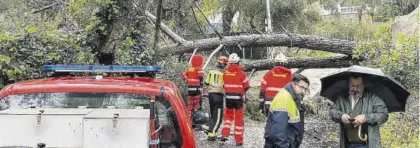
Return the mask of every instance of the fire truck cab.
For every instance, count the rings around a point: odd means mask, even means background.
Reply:
[[[0,147],[53,147],[92,148],[176,148],[180,147],[187,148],[195,148],[196,144],[190,118],[187,113],[185,104],[174,82],[153,78],[154,73],[161,71],[163,67],[153,66],[122,66],[114,65],[106,66],[84,65],[45,65],[42,69],[46,72],[53,73],[52,77],[41,79],[29,80],[7,85],[0,92],[0,142]],[[75,76],[76,73],[84,76]]]

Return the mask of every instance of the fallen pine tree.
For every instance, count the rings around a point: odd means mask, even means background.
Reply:
[[[234,47],[272,47],[279,46],[294,47],[327,52],[338,53],[337,55],[329,57],[298,57],[290,58],[286,66],[290,68],[298,68],[302,69],[315,68],[334,68],[347,67],[358,63],[361,59],[353,59],[352,56],[358,43],[353,41],[336,39],[331,39],[317,36],[293,34],[256,34],[233,36],[222,36],[218,33],[219,37],[188,41],[177,35],[172,31],[163,23],[159,23],[159,26],[166,35],[170,37],[173,42],[172,44],[168,44],[159,48],[160,55],[164,57],[166,56],[181,55],[187,53],[195,53],[198,51],[209,51],[214,50],[208,58],[206,63],[208,63],[215,53],[220,51],[221,47],[225,48]],[[243,63],[244,69],[245,71],[260,70],[267,70],[273,68],[274,62],[270,60],[257,60],[247,63]],[[152,20],[157,19],[150,13],[146,13],[148,18]]]
[[[289,59],[285,66],[289,68],[334,68],[349,67],[349,66],[357,64],[358,60],[353,59],[349,56],[343,55],[335,55],[337,56],[325,57],[294,57]],[[274,62],[271,60],[254,60],[256,61],[246,62],[248,63],[243,63],[244,69],[246,71],[252,71],[253,69],[258,70],[265,70],[272,69],[274,66]]]

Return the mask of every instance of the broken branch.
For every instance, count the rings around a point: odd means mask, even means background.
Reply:
[[[58,2],[51,4],[41,8],[33,11],[32,13],[34,14],[45,10],[50,8],[58,4]]]
[[[202,69],[204,70],[207,66],[209,62],[214,55],[216,53],[221,50],[224,45],[222,44],[220,44],[210,55]]]
[[[180,43],[185,42],[186,40],[179,36],[168,28],[166,25],[161,22],[159,26],[165,34],[175,42],[179,44]],[[150,12],[146,11],[146,16],[152,20],[152,21],[156,21],[156,17],[152,14]]]
[[[316,57],[312,58],[308,57],[302,57],[290,58],[286,64],[285,67],[290,68],[336,68],[347,67],[355,64],[355,61],[351,59],[351,57],[344,55],[336,55],[338,56],[324,57]],[[252,69],[261,70],[268,70],[273,68],[275,63],[271,60],[258,60],[247,63],[244,63],[244,71],[251,71]]]
[[[256,69],[255,68],[253,69],[252,70],[249,76],[248,77],[250,80],[252,78],[254,73]]]

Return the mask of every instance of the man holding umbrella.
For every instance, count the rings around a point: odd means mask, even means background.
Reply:
[[[394,80],[385,76],[379,69],[374,69],[366,67],[356,66],[352,66],[346,71],[326,77],[321,79],[322,84],[321,95],[336,103],[334,105],[330,110],[330,116],[333,121],[340,124],[340,148],[372,148],[381,147],[381,143],[379,126],[388,120],[388,112],[397,111],[403,111],[406,100],[410,93],[404,89]]]

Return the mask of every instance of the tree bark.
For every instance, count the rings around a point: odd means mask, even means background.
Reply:
[[[157,51],[155,50],[157,50],[157,46],[159,41],[159,36],[160,32],[159,31],[161,30],[158,30],[162,27],[160,27],[161,21],[162,5],[162,0],[159,0],[158,3],[157,14],[156,12],[157,16],[157,17],[155,25],[155,37],[154,39],[153,50]]]
[[[233,23],[233,19],[235,14],[237,10],[238,9],[236,5],[238,1],[234,0],[229,0],[222,8],[222,28],[223,34],[227,36],[229,35],[233,35],[235,34],[234,32]],[[239,46],[235,46],[233,47],[226,48],[223,50],[227,50],[230,53],[235,52],[237,53],[242,52],[242,58],[245,58],[244,53],[241,49],[243,48],[236,48]]]
[[[356,64],[357,61],[351,59],[351,57],[344,55],[336,55],[338,56],[324,57],[319,57],[311,58],[307,57],[297,58],[290,58],[285,66],[285,67],[290,68],[336,68],[347,67]],[[244,63],[244,71],[251,71],[252,69],[261,70],[268,70],[273,68],[275,63],[271,60],[257,60],[248,63]]]
[[[233,31],[233,28],[230,27],[232,23],[234,15],[235,15],[236,9],[235,4],[233,4],[236,2],[231,0],[227,2],[227,4],[223,7],[222,16],[222,20],[223,34],[226,35],[230,32]]]
[[[200,51],[205,51],[214,49],[222,43],[225,47],[236,47],[238,44],[243,47],[251,47],[249,46],[258,47],[283,46],[305,48],[309,49],[323,51],[338,53],[349,55],[351,56],[357,44],[357,42],[345,40],[331,39],[316,36],[304,35],[292,35],[282,34],[260,35],[253,34],[253,35],[227,36],[226,35],[222,41],[218,38],[213,38],[182,42],[182,45],[173,44],[166,46],[161,47],[160,51],[167,54],[182,54],[188,52],[192,52],[196,47]]]
[[[192,3],[188,0],[177,0],[177,6],[176,11],[177,17],[175,19],[175,25],[174,32],[181,37],[183,37],[184,30],[186,18],[186,8],[188,3]]]
[[[129,51],[133,58],[134,57],[147,49],[148,40],[145,38],[144,34],[148,34],[146,29],[144,29],[146,24],[146,19],[142,19],[145,14],[146,7],[146,0],[135,1],[129,0],[123,1],[117,0],[113,0],[107,5],[102,7],[96,14],[96,15],[101,22],[92,29],[93,31],[88,35],[89,40],[88,40],[86,45],[92,47],[92,53],[94,53],[100,64],[108,65],[115,64],[116,60],[115,54],[117,49],[123,48],[123,41],[128,38],[132,38],[131,39],[133,46],[125,49],[134,49]],[[132,28],[136,31],[129,31],[125,28]],[[149,59],[140,59],[146,61]]]
[[[190,6],[193,13],[193,15],[195,22],[197,25],[199,29],[204,37],[204,38],[208,38],[207,37],[201,26],[198,21],[197,14],[195,12],[193,4],[191,2]]]

